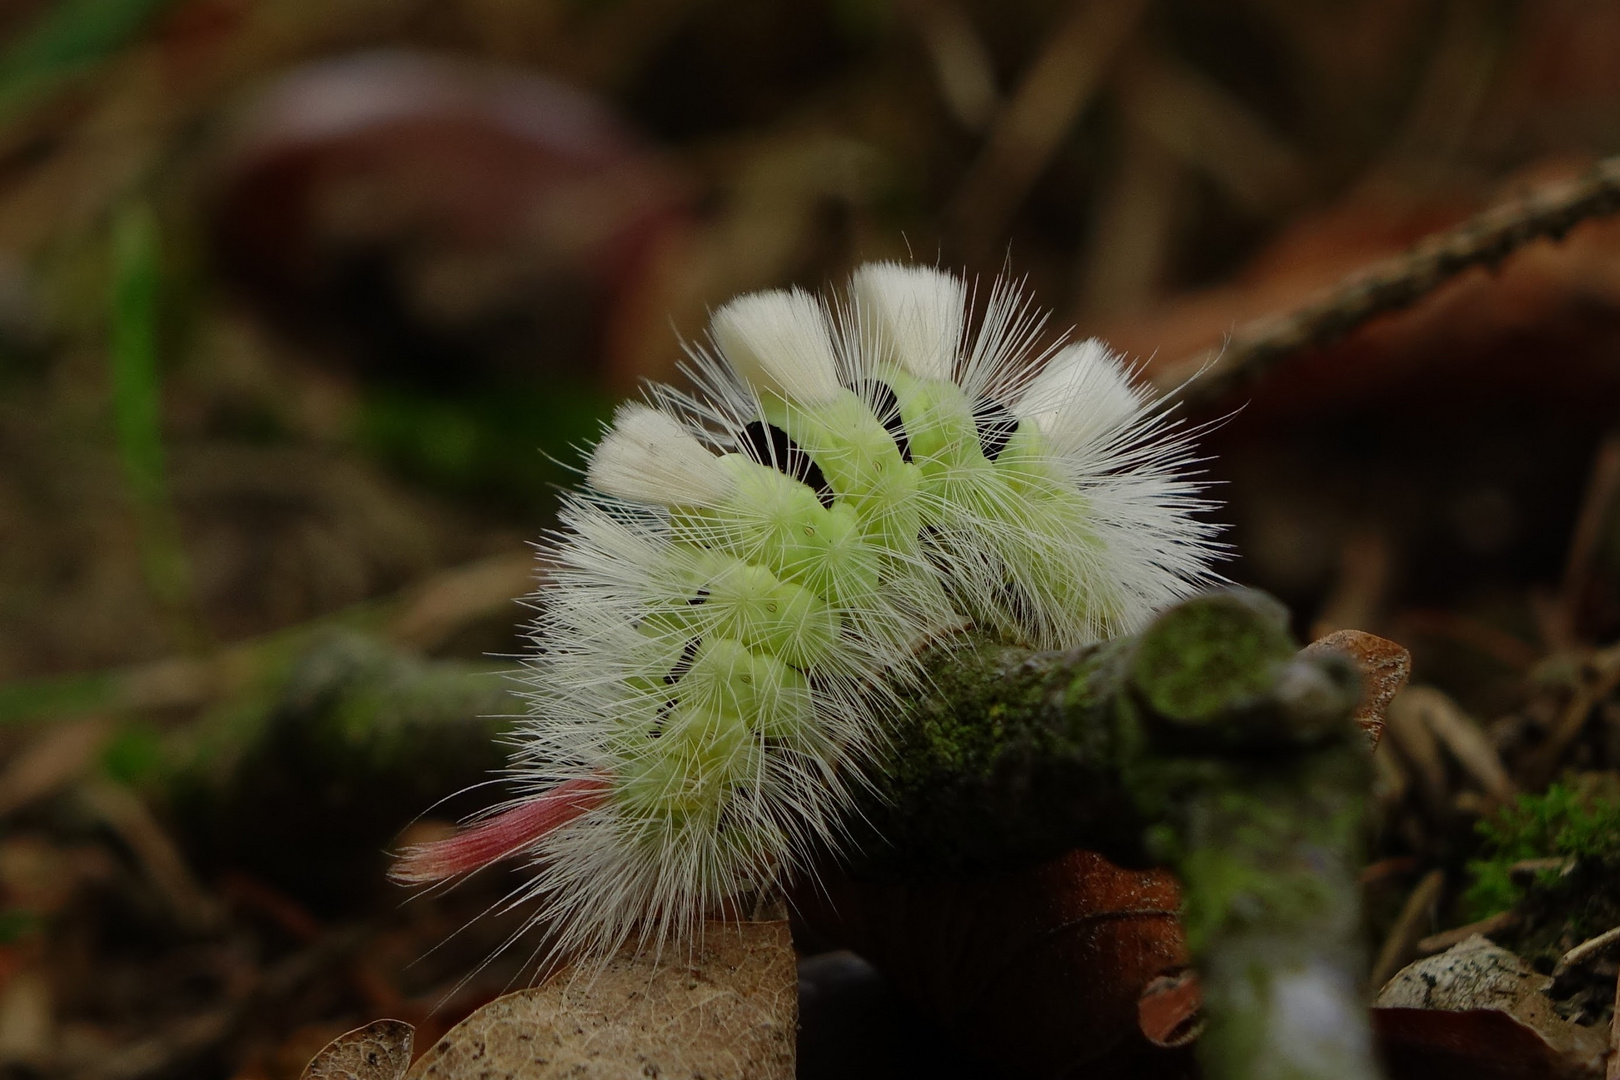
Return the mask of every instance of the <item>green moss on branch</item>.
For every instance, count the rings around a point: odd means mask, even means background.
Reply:
[[[1193,599],[1162,614],[1143,634],[1072,652],[1034,653],[981,641],[934,658],[932,692],[893,719],[898,733],[890,764],[857,817],[867,843],[853,871],[859,875],[958,873],[1027,862],[1080,846],[1128,863],[1149,859],[1172,866],[1184,882],[1187,939],[1203,976],[1209,1026],[1200,1048],[1208,1077],[1345,1079],[1376,1076],[1359,986],[1363,965],[1356,883],[1369,764],[1365,741],[1351,720],[1359,684],[1348,658],[1301,656],[1288,633],[1284,609],[1259,593],[1232,591]]]

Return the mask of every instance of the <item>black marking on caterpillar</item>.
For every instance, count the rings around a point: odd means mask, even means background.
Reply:
[[[996,400],[987,398],[975,404],[972,413],[982,454],[988,460],[994,462],[1007,446],[1018,427],[1019,420],[1006,405]]]
[[[879,419],[894,441],[903,461],[911,462],[913,457],[898,400],[893,390],[885,381],[875,380],[865,380],[859,389],[862,395],[870,404],[874,415]]]
[[[672,685],[678,682],[691,668],[702,643],[702,637],[694,637],[686,642],[681,655],[671,670],[664,678],[664,682],[668,685]]]
[[[824,507],[833,506],[834,494],[821,469],[780,427],[756,420],[744,425],[743,449],[753,460],[777,469],[812,488]]]

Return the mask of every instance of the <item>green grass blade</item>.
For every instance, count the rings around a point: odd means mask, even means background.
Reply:
[[[169,614],[179,644],[192,648],[200,647],[204,638],[196,613],[189,570],[167,488],[161,426],[161,377],[159,367],[159,326],[162,285],[161,255],[155,218],[147,207],[125,209],[116,219],[113,240],[114,272],[109,350],[111,392],[118,449],[137,516],[143,569],[150,589]]]

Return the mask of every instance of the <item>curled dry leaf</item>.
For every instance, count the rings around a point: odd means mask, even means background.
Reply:
[[[1402,970],[1380,991],[1373,1012],[1374,1026],[1394,1080],[1492,1080],[1517,1080],[1527,1077],[1567,1080],[1602,1077],[1607,1041],[1605,1035],[1562,1019],[1544,992],[1552,980],[1533,971],[1520,957],[1476,935],[1444,953],[1423,959]]]
[[[1148,989],[1157,976],[1184,972],[1188,959],[1178,915],[1182,899],[1175,879],[1166,871],[1121,869],[1094,852],[1076,851],[1030,869],[976,878],[867,882],[829,877],[795,897],[795,908],[814,937],[858,952],[967,1047],[1036,1076],[1111,1075],[1128,1061],[1146,1069],[1140,1075],[1173,1076],[1185,1066],[1182,1035],[1195,1034],[1199,1001],[1196,981],[1160,999],[1164,985]]]
[[[1367,735],[1372,746],[1376,748],[1382,735],[1387,710],[1392,700],[1405,684],[1411,673],[1411,654],[1405,647],[1383,638],[1358,630],[1338,630],[1307,645],[1302,652],[1313,656],[1335,651],[1348,655],[1356,665],[1363,681],[1362,697],[1353,715],[1355,720]]]
[[[504,996],[478,1010],[443,1037],[412,1067],[407,1080],[539,1080],[554,1077],[597,1078],[653,1076],[669,1080],[789,1080],[794,1074],[798,976],[787,922],[706,923],[701,946],[690,956],[667,948],[662,958],[624,950],[600,971],[564,969],[541,986]]]
[[[382,1019],[340,1035],[326,1045],[305,1067],[300,1080],[400,1080],[410,1065],[415,1030],[408,1022],[391,1019]]]
[[[562,348],[557,326],[578,326],[582,312],[604,325],[615,303],[636,290],[653,252],[684,217],[686,181],[671,163],[644,144],[606,102],[539,74],[400,50],[351,54],[294,67],[257,94],[218,147],[209,230],[220,267],[278,326],[345,341],[332,355],[396,377],[405,372],[434,381],[465,379],[469,368],[493,362],[507,378],[526,374],[536,362],[560,371],[592,361],[591,350]],[[523,361],[494,361],[469,346],[498,331],[501,347],[518,349]]]
[[[1188,970],[1157,976],[1144,988],[1138,1002],[1138,1021],[1141,1032],[1153,1045],[1169,1048],[1184,1046],[1196,1041],[1204,1026],[1201,1008],[1201,987],[1196,971]]]

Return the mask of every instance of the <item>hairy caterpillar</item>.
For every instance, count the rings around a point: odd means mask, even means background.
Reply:
[[[1189,478],[1190,438],[1134,385],[1116,357],[1095,340],[1036,353],[1043,320],[1012,287],[994,288],[976,332],[968,326],[970,299],[960,278],[932,269],[877,262],[855,272],[845,301],[831,308],[798,290],[746,294],[713,313],[710,349],[691,349],[693,392],[654,385],[644,402],[623,406],[588,461],[586,490],[569,494],[548,547],[552,584],[538,598],[527,677],[531,716],[520,729],[512,773],[521,794],[454,838],[409,850],[394,871],[405,882],[435,881],[520,853],[536,868],[528,888],[557,950],[605,955],[633,936],[642,942],[682,937],[707,910],[803,866],[814,851],[837,847],[852,788],[881,763],[886,741],[878,706],[918,684],[920,647],[973,626],[1037,648],[1069,647],[1138,628],[1155,609],[1206,582],[1215,547],[1197,482]]]

